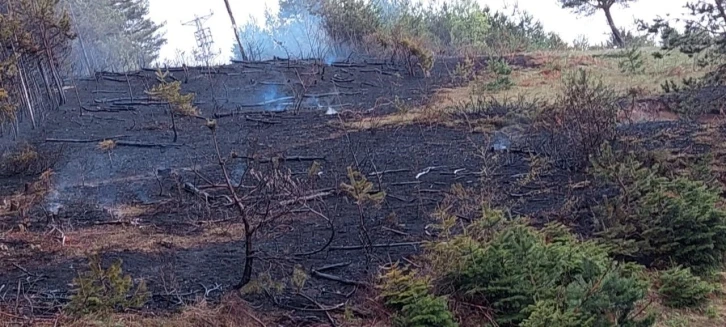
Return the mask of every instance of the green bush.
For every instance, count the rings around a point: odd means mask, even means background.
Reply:
[[[630,264],[618,264],[608,257],[606,248],[592,242],[582,242],[565,233],[561,226],[550,226],[545,233],[517,223],[505,223],[503,228],[488,236],[481,238],[476,235],[462,236],[446,245],[439,245],[433,251],[444,251],[452,262],[458,263],[449,270],[443,272],[443,283],[454,289],[454,295],[468,302],[490,307],[494,313],[494,318],[500,326],[513,326],[521,324],[526,326],[651,326],[653,321],[649,318],[639,319],[632,316],[636,303],[645,296],[649,284],[634,274],[641,267]]]
[[[683,177],[670,178],[661,176],[657,173],[658,167],[646,167],[629,155],[621,159],[612,154],[612,150],[606,147],[602,152],[603,156],[593,161],[594,173],[618,188],[618,195],[607,200],[600,208],[600,219],[596,223],[602,229],[598,234],[614,253],[654,267],[668,267],[674,264],[689,267],[698,275],[722,266],[724,253],[726,253],[726,213],[716,205],[720,202],[719,192],[700,181],[696,181]]]
[[[661,284],[658,291],[663,300],[663,303],[667,306],[676,308],[689,307],[696,307],[706,302],[709,295],[713,289],[708,282],[702,280],[698,276],[694,276],[688,268],[675,267],[662,272],[659,278]]]
[[[453,314],[449,311],[447,301],[442,297],[437,297],[431,294],[429,288],[430,280],[416,277],[413,273],[405,273],[395,267],[382,276],[379,286],[381,293],[380,297],[388,307],[397,311],[393,318],[394,325],[402,327],[454,327],[458,326],[454,319]]]
[[[148,296],[145,283],[141,281],[134,290],[133,281],[129,275],[123,275],[121,259],[117,260],[107,269],[102,268],[99,256],[95,255],[89,258],[89,266],[90,270],[80,275],[73,280],[75,287],[71,300],[65,309],[69,313],[76,315],[81,315],[93,313],[107,314],[117,310],[125,310],[129,308],[137,308],[142,306],[146,303]]]
[[[494,76],[494,80],[486,84],[485,88],[489,91],[494,91],[507,90],[511,88],[515,84],[511,81],[510,77],[512,70],[511,66],[503,59],[498,59],[496,60],[490,60],[488,63],[488,69],[490,73]]]
[[[631,47],[631,48],[622,50],[621,53],[624,58],[619,61],[618,65],[621,71],[621,72],[629,74],[643,74],[645,71],[645,66],[644,68],[645,61],[643,57],[643,52],[637,47]]]

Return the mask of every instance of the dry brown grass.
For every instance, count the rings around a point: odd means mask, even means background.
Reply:
[[[35,182],[26,184],[24,190],[13,195],[5,197],[0,197],[0,217],[7,216],[18,215],[22,217],[26,216],[28,210],[41,201],[42,201],[51,188],[51,178],[53,174],[53,170],[47,170],[41,174]]]
[[[157,313],[152,312],[134,313],[116,313],[106,317],[89,315],[81,318],[75,318],[60,314],[53,317],[43,318],[34,318],[24,317],[12,314],[0,307],[0,327],[31,326],[44,326],[90,327],[109,326],[140,327],[201,327],[251,327],[300,325],[289,320],[293,316],[305,316],[305,312],[293,313],[278,311],[269,311],[261,312],[253,308],[236,294],[229,293],[224,296],[218,305],[213,305],[201,300],[194,304],[188,305],[177,312]],[[341,310],[329,312],[339,327],[390,327],[391,323],[387,317],[377,317],[373,315],[364,319],[347,315]],[[304,326],[330,326],[329,322],[319,323],[307,322]]]
[[[101,225],[69,231],[64,231],[64,239],[53,237],[45,233],[32,232],[24,229],[15,229],[4,234],[4,240],[11,243],[18,242],[28,245],[20,252],[13,252],[9,250],[6,254],[13,257],[26,256],[36,253],[47,253],[58,254],[65,259],[69,257],[84,257],[89,253],[108,251],[132,251],[148,253],[156,253],[170,248],[187,249],[213,244],[226,243],[241,240],[244,234],[243,224],[234,223],[203,226],[198,232],[182,235],[168,234],[163,231],[153,227],[116,224],[112,225]],[[116,216],[123,221],[133,221],[133,218],[144,214],[146,209],[137,207],[127,207],[116,209]]]
[[[102,140],[104,141],[100,141],[97,146],[98,148],[99,149],[103,151],[109,151],[113,150],[116,146],[116,142],[113,140]]]
[[[468,86],[455,88],[444,88],[437,90],[435,94],[427,105],[422,107],[413,107],[404,111],[400,110],[394,113],[382,116],[354,117],[350,120],[344,121],[344,127],[348,129],[357,130],[367,130],[396,127],[417,124],[454,124],[455,122],[450,119],[449,115],[455,112],[454,107],[464,104],[472,99],[471,88]],[[333,124],[339,124],[339,121],[335,120]]]
[[[183,308],[177,313],[162,313],[158,314],[150,312],[142,313],[118,313],[105,317],[89,315],[78,319],[67,316],[61,314],[52,318],[30,320],[29,318],[18,316],[0,311],[0,326],[56,326],[79,327],[117,326],[132,327],[149,327],[153,326],[176,327],[249,327],[276,326],[274,322],[280,314],[263,314],[255,312],[248,303],[235,294],[229,294],[223,297],[220,305],[211,305],[204,301],[200,301],[193,305],[189,305]]]
[[[661,92],[660,84],[671,78],[679,83],[683,78],[700,77],[707,71],[695,65],[693,60],[682,54],[675,53],[663,59],[655,59],[650,55],[658,49],[652,48],[643,48],[643,53],[645,72],[641,74],[628,74],[621,71],[618,64],[623,58],[618,58],[619,50],[610,50],[579,52],[538,52],[529,54],[533,58],[530,63],[537,68],[515,69],[512,75],[512,79],[515,85],[512,89],[495,93],[494,96],[501,100],[508,98],[523,96],[529,99],[536,98],[546,100],[553,100],[562,85],[562,77],[582,69],[588,70],[594,75],[602,79],[604,84],[619,92],[625,93],[631,89],[643,90],[643,95],[652,95]]]
[[[669,79],[679,81],[684,78],[701,76],[706,71],[694,65],[692,60],[683,55],[675,54],[664,59],[655,59],[650,55],[656,49],[643,49],[645,64],[645,74],[624,74],[617,65],[621,59],[617,50],[581,52],[542,52],[527,54],[532,57],[530,63],[534,68],[513,67],[511,78],[515,85],[511,89],[492,92],[477,91],[477,85],[483,85],[489,82],[492,77],[485,72],[478,72],[474,81],[463,87],[439,89],[426,106],[410,108],[386,115],[354,117],[344,122],[344,127],[354,130],[369,130],[381,128],[390,128],[415,124],[441,124],[449,126],[470,125],[472,131],[488,131],[502,123],[497,121],[471,122],[452,119],[452,113],[467,113],[468,108],[466,104],[480,98],[491,99],[501,103],[506,103],[521,99],[528,102],[536,102],[553,103],[563,90],[563,78],[582,69],[588,70],[593,77],[601,79],[606,86],[623,95],[634,90],[638,90],[638,96],[647,96],[661,93],[661,83]],[[636,121],[651,120],[670,120],[677,119],[676,114],[655,110],[648,103],[646,107],[637,106],[628,118]]]

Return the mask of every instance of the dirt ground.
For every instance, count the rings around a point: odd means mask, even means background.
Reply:
[[[302,291],[327,307],[346,301],[365,302],[365,288],[375,277],[378,267],[398,261],[414,263],[424,241],[435,238],[429,226],[435,222],[431,214],[454,183],[471,188],[510,209],[513,215],[526,215],[541,223],[557,217],[586,234],[590,223],[570,213],[587,212],[604,191],[595,189],[588,180],[556,162],[537,164],[535,154],[547,151],[533,146],[531,140],[510,139],[510,151],[495,152],[490,149],[497,134],[474,133],[468,128],[433,123],[354,130],[344,128],[346,122],[394,113],[402,103],[413,107],[429,103],[437,89],[453,86],[450,76],[457,60],[439,60],[430,78],[407,75],[406,68],[377,61],[325,65],[314,62],[273,61],[235,64],[211,70],[206,68],[171,69],[172,77],[183,82],[183,91],[196,93],[195,102],[204,117],[217,119],[221,152],[257,157],[261,166],[281,163],[296,176],[305,176],[315,161],[321,166],[309,191],[330,193],[315,205],[331,220],[332,226],[302,206],[259,233],[256,275],[269,273],[275,279],[287,279],[297,265],[310,274],[326,266],[326,272],[339,280],[311,275]],[[178,186],[186,182],[196,186],[223,182],[210,134],[201,118],[177,118],[178,141],[174,143],[167,106],[148,98],[144,92],[157,82],[153,70],[126,74],[102,73],[67,90],[69,103],[46,116],[42,126],[21,136],[41,153],[53,159],[49,189],[34,193],[32,188],[40,170],[1,179],[0,194],[4,199],[23,198],[29,207],[0,214],[0,302],[16,306],[18,314],[48,316],[69,300],[72,279],[85,269],[89,252],[100,252],[105,264],[122,258],[124,272],[146,281],[152,295],[149,310],[173,309],[202,296],[213,302],[239,282],[244,258],[243,227],[231,209],[208,202]],[[710,131],[708,125],[677,122],[645,122],[623,128],[622,133],[653,148],[690,153],[709,151],[712,145],[695,137]],[[387,197],[380,207],[366,207],[364,218],[374,248],[369,262],[359,240],[360,213],[354,201],[339,189],[349,167],[356,167]],[[274,298],[252,295],[247,297],[254,307],[289,310],[310,307],[309,302],[284,292]],[[249,162],[240,159],[229,166],[233,180],[247,171]],[[115,139],[118,145],[109,151],[98,148],[100,140]],[[332,235],[331,245],[317,254],[300,255],[324,247]],[[515,65],[528,65],[527,57],[513,59]],[[460,217],[464,222],[476,217]]]

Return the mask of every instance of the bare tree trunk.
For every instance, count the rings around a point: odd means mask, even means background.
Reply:
[[[242,60],[247,61],[248,59],[239,35],[239,30],[235,21],[229,2],[229,0],[224,0],[228,13],[229,14],[236,39],[241,55]]]
[[[38,61],[38,66],[44,81],[48,99],[52,104],[54,102],[52,97],[53,93],[51,89],[51,85],[50,81],[48,77],[47,71],[44,67],[41,59],[39,56]]]
[[[25,99],[29,115],[30,116],[33,127],[34,128],[36,128],[36,124],[34,112],[33,107],[31,103],[28,91],[26,82],[24,76],[23,68],[21,65],[18,70],[18,75],[21,81],[21,85],[23,92],[24,99]]]
[[[609,25],[612,31],[613,36],[615,41],[617,44],[617,46],[621,48],[625,46],[625,44],[622,38],[620,31],[615,24],[611,13],[611,7],[609,7],[603,8],[603,12],[604,11]]]
[[[86,69],[88,76],[92,76],[93,74],[91,70],[90,60],[89,59],[81,33],[77,33],[78,40],[81,47],[84,58]],[[73,5],[69,2],[69,9],[73,22],[77,22],[76,17],[73,9]]]
[[[177,129],[175,121],[175,115],[173,110],[174,109],[169,106],[169,110],[171,118],[173,133],[174,137],[173,139],[173,143],[176,143],[178,138]]]
[[[246,232],[251,229],[246,219],[244,220],[245,232],[245,258],[244,262],[243,273],[239,283],[234,287],[237,289],[241,289],[245,286],[251,281],[252,275],[252,269],[254,262],[253,240],[252,242],[253,233]]]

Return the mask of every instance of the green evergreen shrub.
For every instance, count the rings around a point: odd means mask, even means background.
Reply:
[[[458,263],[453,269],[442,272],[442,284],[454,290],[454,295],[468,302],[482,305],[493,309],[495,321],[501,326],[632,326],[650,326],[654,321],[649,317],[642,319],[632,316],[637,302],[645,296],[649,284],[634,273],[641,267],[631,264],[618,264],[608,257],[606,248],[593,242],[583,242],[565,234],[563,226],[548,226],[545,233],[519,223],[509,223],[492,235],[485,237],[489,241],[477,241],[477,235],[462,236],[443,245],[433,246],[433,251],[445,251],[450,261]]]
[[[683,268],[679,266],[663,271],[659,277],[660,285],[658,292],[662,298],[665,305],[673,308],[692,307],[696,307],[706,302],[709,294],[714,290],[708,282],[704,281],[699,277],[692,274],[689,268]]]
[[[621,72],[629,74],[643,74],[645,71],[644,63],[645,65],[645,60],[643,57],[643,52],[636,46],[627,49],[625,49],[620,52],[623,57],[624,58],[619,61],[618,65],[621,71]]]
[[[630,155],[620,158],[614,155],[610,147],[603,147],[602,156],[593,161],[593,172],[618,188],[618,195],[606,200],[599,210],[599,219],[595,222],[601,229],[598,235],[611,249],[612,253],[655,267],[668,267],[674,264],[692,268],[693,273],[702,274],[722,266],[724,253],[726,252],[726,212],[717,206],[720,200],[719,192],[700,181],[694,181],[684,177],[669,178],[661,176],[657,173],[658,167],[645,167]]]
[[[496,60],[490,60],[488,63],[488,69],[490,73],[494,75],[494,80],[490,82],[485,85],[486,90],[490,91],[494,91],[507,90],[516,84],[511,81],[510,76],[512,72],[512,68],[505,60],[501,59]]]
[[[406,327],[456,327],[459,325],[455,321],[452,313],[449,311],[447,302],[445,298],[432,295],[429,288],[430,280],[423,278],[417,278],[414,273],[406,273],[397,268],[393,268],[381,276],[379,287],[381,294],[379,297],[388,307],[397,311],[392,319],[395,326]]]
[[[145,283],[141,281],[135,288],[131,276],[123,274],[122,262],[119,258],[106,269],[102,268],[99,256],[94,255],[89,258],[89,266],[90,270],[82,274],[73,280],[75,287],[71,300],[65,309],[69,313],[76,315],[81,315],[93,313],[108,314],[114,311],[142,307],[148,299],[148,294]]]

